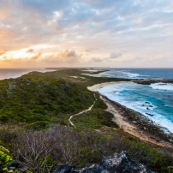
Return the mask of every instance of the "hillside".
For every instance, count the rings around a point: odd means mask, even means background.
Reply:
[[[114,115],[104,110],[107,108],[96,92],[96,100],[93,108],[89,111],[74,117],[72,120],[75,126],[71,126],[69,122],[69,117],[89,108],[95,100],[94,94],[91,91],[87,90],[87,86],[103,82],[125,80],[123,79],[95,78],[96,77],[86,76],[81,74],[81,69],[58,69],[57,71],[44,73],[33,72],[16,79],[0,80],[0,138],[1,144],[11,151],[10,155],[18,162],[26,167],[34,173],[48,173],[53,171],[59,163],[68,163],[80,167],[85,164],[100,163],[103,158],[123,151],[127,151],[131,158],[136,161],[146,165],[152,170],[162,173],[170,172],[169,166],[173,165],[173,159],[171,155],[170,149],[155,146],[142,141],[126,133],[118,127],[115,121],[112,121]],[[3,164],[7,167],[7,163]]]

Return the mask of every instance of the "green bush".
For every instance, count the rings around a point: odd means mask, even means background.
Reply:
[[[114,122],[112,121],[113,117],[113,115],[111,113],[107,112],[102,109],[96,108],[94,107],[91,111],[84,113],[80,115],[74,117],[73,120],[74,124],[78,127],[84,127],[90,129],[98,129],[104,126],[112,127],[114,128],[118,128],[118,125]]]
[[[12,159],[10,155],[8,154],[10,154],[9,150],[4,147],[0,145],[0,171],[4,172],[8,172],[8,168],[7,167],[10,161],[11,163]]]
[[[11,158],[9,150],[4,147],[0,145],[0,172],[3,173],[21,173],[21,172],[16,170],[16,171],[10,170],[8,169],[8,165],[12,160],[12,156]],[[32,173],[32,172],[28,170],[26,171],[24,172],[26,173]]]
[[[45,121],[37,121],[33,123],[27,125],[27,128],[34,130],[37,130],[46,129],[50,127],[49,122]]]
[[[33,74],[33,76],[27,75],[23,77],[15,79],[4,80],[0,81],[0,123],[6,124],[9,123],[15,124],[18,123],[29,124],[40,121],[57,122],[65,122],[63,117],[59,117],[60,114],[64,116],[67,121],[71,114],[74,114],[86,109],[93,103],[94,99],[93,93],[87,90],[84,86],[74,83],[60,79],[56,79],[48,78],[44,75],[40,78],[35,73],[35,78]]]

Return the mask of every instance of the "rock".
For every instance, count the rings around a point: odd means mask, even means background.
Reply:
[[[151,105],[147,106],[150,107],[154,107]]]
[[[153,114],[147,113],[146,114],[150,116],[155,116]]]
[[[68,173],[72,172],[73,168],[74,169],[76,168],[74,166],[66,165],[58,165],[55,171],[53,172],[56,173]]]
[[[27,166],[20,163],[16,161],[11,161],[13,162],[9,163],[8,168],[10,170],[17,171],[24,172],[28,170],[28,167]]]
[[[130,159],[130,158],[126,152],[122,152],[119,154],[115,154],[114,156],[110,157],[109,157],[104,160],[99,164],[95,164],[93,165],[88,167],[84,167],[80,169],[75,168],[74,166],[66,165],[58,165],[56,169],[53,173],[154,173],[143,165],[142,164],[138,164]]]
[[[156,78],[155,78],[150,78],[152,79],[145,79],[137,80],[139,79],[135,80],[131,80],[136,83],[145,85],[149,85],[153,83],[160,83],[158,82],[165,83],[173,83],[173,80],[171,79]]]

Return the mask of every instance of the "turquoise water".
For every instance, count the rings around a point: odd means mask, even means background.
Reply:
[[[155,68],[157,69],[151,68],[132,68],[134,69],[126,68],[116,68],[118,69],[112,68],[113,69],[108,68],[104,70],[110,70],[106,72],[104,72],[93,76],[99,77],[103,77],[120,78],[137,79],[154,78],[160,78],[173,79],[173,68]]]
[[[144,85],[138,84],[131,82],[127,83],[123,83],[119,84],[109,85],[99,90],[101,94],[106,96],[110,99],[128,107],[141,113],[154,122],[159,125],[162,126],[165,131],[173,133],[173,84],[163,83],[157,83],[149,85]],[[138,70],[133,71],[131,76],[130,74],[129,74],[129,78],[136,75],[141,76],[148,76],[148,78],[155,77],[167,78],[172,79],[171,75],[173,71],[172,69],[164,70],[164,74],[163,71],[159,71],[158,69],[154,72],[155,68],[153,71],[149,70],[147,75],[147,70],[143,71],[144,72],[140,74]],[[111,72],[107,72],[112,74],[117,75],[117,72],[116,74],[114,73],[115,69]],[[118,68],[118,73],[120,73],[120,71]],[[124,73],[124,68],[123,71]],[[154,74],[156,75],[151,75]]]

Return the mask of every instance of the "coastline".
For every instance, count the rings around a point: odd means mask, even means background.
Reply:
[[[162,129],[162,127],[157,125],[146,117],[146,116],[138,112],[128,108],[115,101],[112,101],[108,98],[102,95],[97,91],[100,89],[105,86],[113,84],[124,83],[128,83],[125,81],[119,82],[108,82],[102,83],[87,87],[90,91],[99,93],[100,97],[107,106],[106,110],[114,115],[113,121],[117,123],[121,129],[122,129],[127,133],[138,138],[143,141],[145,141],[158,146],[165,147],[173,149],[173,136],[170,134],[166,134]]]
[[[125,83],[131,83],[131,81],[114,81],[112,82],[106,82],[98,84],[96,84],[92,86],[88,86],[87,89],[94,92],[98,92],[98,90],[108,85],[116,84]]]

